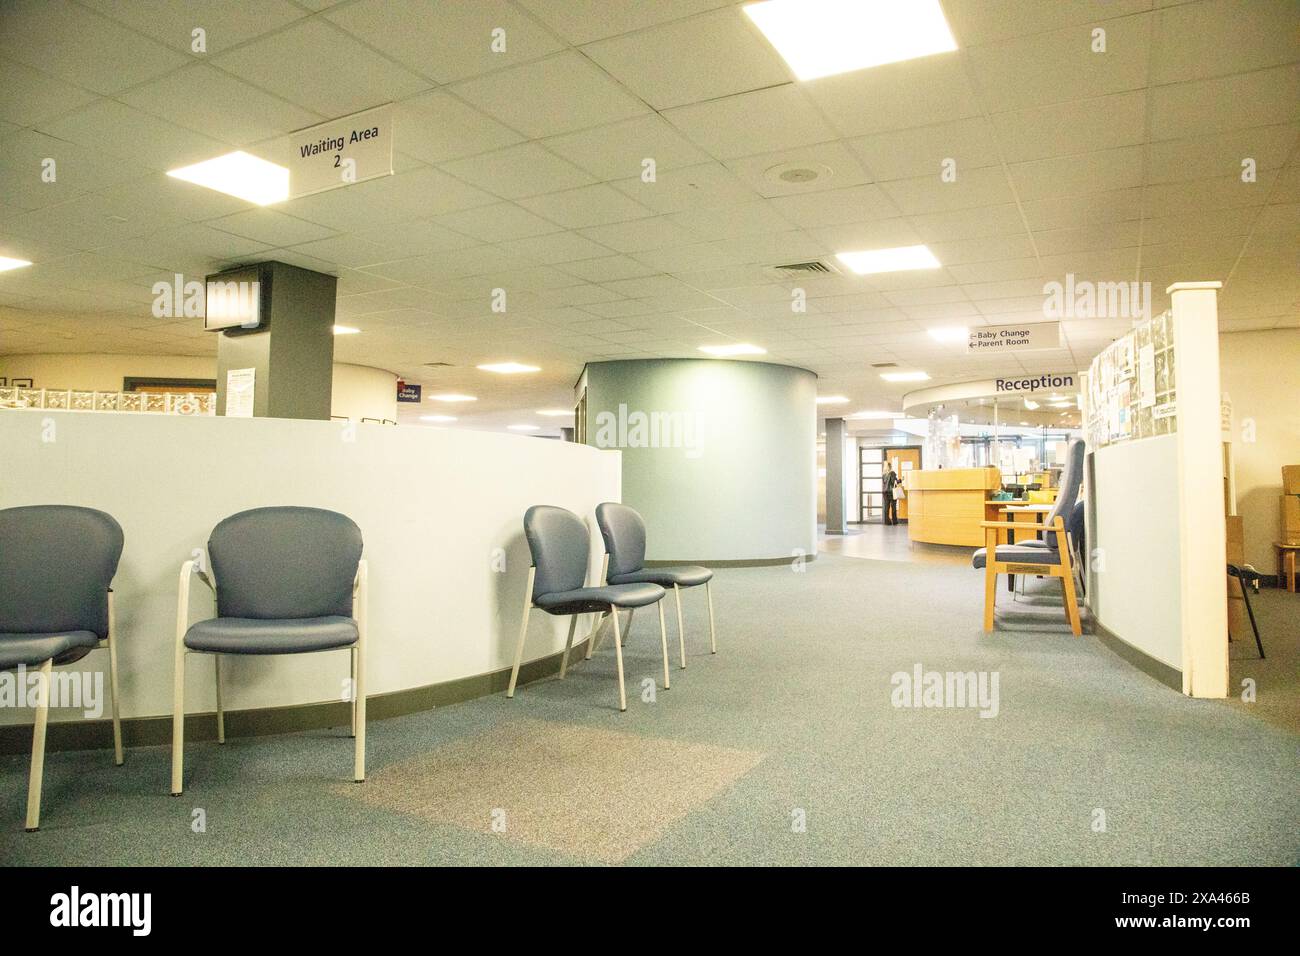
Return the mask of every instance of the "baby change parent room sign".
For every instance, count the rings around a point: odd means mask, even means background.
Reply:
[[[378,107],[295,132],[290,134],[286,159],[290,174],[290,195],[295,198],[392,174],[393,129],[392,104]]]

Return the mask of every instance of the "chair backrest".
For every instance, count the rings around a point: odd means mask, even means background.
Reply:
[[[1057,498],[1053,509],[1047,516],[1044,523],[1049,526],[1055,523],[1057,518],[1067,519],[1075,505],[1082,482],[1086,447],[1083,439],[1075,439],[1069,443]],[[1043,535],[1048,547],[1054,550],[1059,549],[1055,534],[1050,532]]]
[[[635,509],[620,503],[606,502],[596,506],[596,517],[609,558],[608,576],[631,573],[643,569],[646,549],[646,528],[643,519]]]
[[[335,512],[315,508],[284,506],[253,509],[232,515],[216,525],[207,544],[217,590],[217,616],[260,619],[292,619],[352,615],[353,586],[363,548],[361,531],[350,518]]]
[[[125,543],[121,527],[111,515],[94,509],[59,504],[0,509],[0,633],[50,633],[87,630],[104,639],[108,633],[108,593]]]
[[[524,518],[524,530],[536,571],[532,595],[533,601],[545,594],[573,590],[585,586],[590,544],[587,527],[577,515],[559,507],[539,505],[528,508]]]
[[[1086,541],[1086,533],[1085,502],[1079,500],[1072,509],[1066,522],[1066,529],[1080,569],[1086,572],[1088,552]]]

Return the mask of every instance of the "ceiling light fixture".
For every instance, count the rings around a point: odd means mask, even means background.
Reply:
[[[472,402],[478,399],[474,396],[456,393],[442,393],[438,394],[430,395],[428,399],[442,402],[455,403]]]
[[[576,413],[570,409],[545,409],[537,411],[537,414],[548,417],[573,417]]]
[[[816,404],[820,405],[835,404],[844,404],[849,401],[848,397],[840,395],[834,395],[830,396],[816,396]]]
[[[438,423],[447,423],[456,421],[457,417],[446,415],[435,414],[433,415],[428,415],[420,416],[420,420],[422,421]]]
[[[7,271],[23,267],[33,265],[30,261],[2,256],[0,256],[0,272]]]
[[[332,330],[334,335],[345,335],[358,334],[361,330],[358,328],[334,324]]]
[[[946,344],[962,344],[969,341],[969,329],[965,327],[954,326],[952,327],[932,328],[928,330],[928,335],[937,341]]]
[[[280,202],[290,197],[290,174],[288,169],[241,151],[237,151],[219,157],[168,172],[168,176],[209,188],[262,206]]]
[[[900,413],[882,410],[858,411],[849,416],[852,419],[892,419],[902,417]]]
[[[766,350],[755,345],[744,343],[722,345],[701,346],[698,350],[712,356],[723,357],[742,355],[757,355],[766,354]]]
[[[540,426],[532,424],[515,424],[507,426],[509,430],[522,431],[535,431],[540,430]]]
[[[477,366],[478,370],[493,372],[503,374],[509,374],[528,373],[540,371],[539,367],[511,361],[506,362],[483,364]]]
[[[741,8],[791,68],[798,80],[809,80],[958,49],[938,0],[768,0]]]
[[[881,378],[886,381],[891,382],[903,382],[924,381],[930,378],[928,374],[923,371],[912,371],[910,372],[898,372],[882,373]]]
[[[911,246],[837,253],[836,257],[853,272],[860,275],[938,268],[942,265],[925,245]]]

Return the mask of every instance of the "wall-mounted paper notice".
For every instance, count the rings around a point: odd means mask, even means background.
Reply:
[[[1139,385],[1140,407],[1149,408],[1155,406],[1156,396],[1155,351],[1153,344],[1142,345],[1139,351]]]
[[[227,373],[225,410],[223,414],[227,417],[254,417],[255,379],[256,368],[245,368],[243,369],[229,369]]]

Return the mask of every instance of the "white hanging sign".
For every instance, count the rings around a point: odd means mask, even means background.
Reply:
[[[969,331],[968,354],[982,354],[1020,352],[1060,348],[1060,324],[1056,322],[1036,322],[1010,325],[983,327],[972,327]]]
[[[294,198],[393,174],[393,128],[392,104],[378,107],[291,133],[289,137],[287,165],[290,171],[290,195]]]

